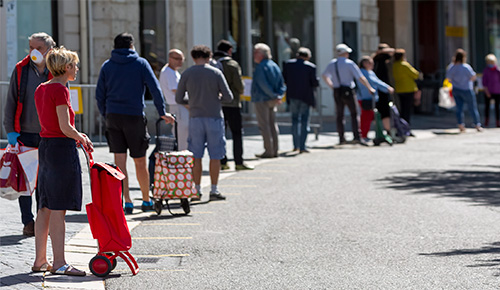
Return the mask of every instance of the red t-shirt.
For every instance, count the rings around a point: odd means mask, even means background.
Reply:
[[[56,107],[60,105],[67,105],[69,108],[69,120],[71,125],[74,126],[75,113],[71,106],[70,95],[68,88],[59,83],[51,83],[47,84],[43,84],[39,85],[35,92],[35,102],[41,128],[40,136],[44,138],[52,138],[67,137],[61,130],[59,124]]]

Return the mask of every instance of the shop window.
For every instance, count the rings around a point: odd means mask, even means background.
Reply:
[[[141,56],[145,58],[150,64],[157,77],[159,77],[161,69],[167,62],[167,34],[166,30],[167,26],[166,11],[166,1],[154,0],[140,0],[140,50]],[[153,98],[148,91],[144,97],[149,100]]]
[[[246,30],[244,27],[244,2],[241,0],[212,0],[212,28],[213,50],[216,50],[217,43],[222,39],[230,41],[233,46],[233,59],[239,63],[243,72],[248,72],[247,64],[244,59],[249,48],[245,43],[245,38]]]
[[[500,3],[496,2],[488,2],[486,10],[486,27],[487,33],[486,33],[488,40],[487,39],[488,49],[488,53],[492,53],[499,57],[500,57]]]
[[[357,63],[359,58],[358,34],[358,23],[353,21],[342,21],[342,41],[347,45],[353,50],[351,54],[350,52],[349,58],[353,60],[353,61]]]
[[[468,28],[469,30],[468,19],[468,15],[469,11],[468,6],[468,1],[464,0],[457,1],[455,0],[447,0],[443,2],[445,15],[444,19],[445,33],[444,46],[445,44],[445,62],[450,62],[455,53],[456,49],[461,48],[465,50],[470,54],[469,47]]]

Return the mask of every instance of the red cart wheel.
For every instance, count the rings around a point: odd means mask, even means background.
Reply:
[[[92,273],[96,276],[100,277],[104,277],[108,275],[111,271],[112,270],[112,266],[110,261],[107,257],[98,255],[96,255],[89,263],[89,267]]]

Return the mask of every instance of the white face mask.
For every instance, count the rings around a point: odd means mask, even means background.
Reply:
[[[37,64],[38,64],[42,63],[44,56],[41,52],[36,49],[33,49],[31,53],[30,52],[30,57],[33,62]]]

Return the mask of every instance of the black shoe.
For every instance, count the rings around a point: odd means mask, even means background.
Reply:
[[[264,154],[256,154],[254,155],[258,158],[273,158],[277,157],[277,156],[266,154],[262,153]]]
[[[347,141],[344,139],[343,139],[339,141],[338,145],[343,145],[347,144]]]
[[[202,196],[202,193],[198,193],[197,196],[193,197],[191,197],[191,201],[200,201]]]
[[[154,204],[151,200],[149,203],[143,201],[142,205],[141,206],[142,211],[145,212],[153,211],[154,209]]]
[[[226,200],[226,197],[221,194],[220,192],[215,192],[217,193],[210,193],[210,199],[208,200],[212,201],[221,200]]]

